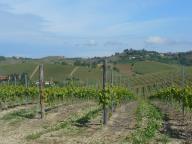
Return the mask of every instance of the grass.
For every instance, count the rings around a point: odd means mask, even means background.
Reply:
[[[12,112],[5,115],[1,118],[1,120],[6,121],[13,125],[15,124],[19,124],[17,123],[20,122],[26,119],[33,119],[35,117],[36,113],[36,112],[35,110],[31,110],[27,109],[29,110],[22,109],[22,110]]]
[[[140,74],[145,74],[154,73],[162,71],[166,71],[173,70],[178,68],[178,66],[174,65],[166,64],[158,62],[150,61],[141,61],[143,62],[139,62],[135,63],[135,64],[133,68],[135,73]]]
[[[86,125],[90,120],[96,117],[101,110],[102,109],[96,109],[89,111],[87,114],[81,117],[74,122],[78,124],[76,125],[82,126]]]
[[[161,126],[163,120],[162,115],[155,107],[147,102],[141,101],[138,107],[136,112],[137,122],[137,127],[135,131],[131,136],[126,138],[125,141],[128,141],[134,144],[146,144],[154,138],[158,132],[158,128],[159,130]]]
[[[79,78],[83,80],[89,80],[95,82],[93,81],[100,80],[101,82],[102,75],[102,71],[98,68],[93,68],[91,69],[87,67],[79,67],[79,68],[74,74],[74,76]]]
[[[45,74],[45,79],[48,80],[53,80],[61,82],[66,78],[68,78],[70,74],[75,67],[75,66],[70,65],[52,64],[44,64]],[[29,62],[27,63],[9,64],[0,64],[0,75],[6,75],[13,74],[15,73],[20,74],[24,72],[29,74],[30,75],[36,67],[38,65],[37,63]],[[75,77],[79,77],[82,80],[88,80],[86,79],[93,80],[100,80],[101,76],[102,73],[101,73],[100,69],[95,68],[90,70],[89,68],[85,67],[80,67],[74,74]],[[33,78],[32,80],[37,80],[38,78],[38,73],[36,73]]]

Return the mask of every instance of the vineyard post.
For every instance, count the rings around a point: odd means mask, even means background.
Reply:
[[[113,86],[113,66],[111,69],[111,86]]]
[[[39,67],[39,87],[40,97],[40,101],[41,115],[41,119],[43,119],[45,115],[45,110],[44,95],[43,91],[44,85],[44,68],[42,63]]]
[[[10,83],[10,76],[8,76],[8,87]]]
[[[121,74],[119,74],[119,85],[121,86],[122,85],[122,81]]]
[[[171,85],[173,88],[174,84],[174,77],[172,73],[171,75]]]
[[[148,94],[150,97],[151,95],[151,89],[150,85],[147,86]]]
[[[16,74],[15,76],[14,74],[14,84],[16,87],[17,83]]]
[[[106,80],[107,74],[106,76],[106,71],[107,65],[106,67],[107,63],[106,58],[103,63],[103,93],[105,98],[106,96],[106,91],[105,93],[106,89]],[[107,112],[107,108],[106,104],[103,104],[103,124],[106,125],[107,124],[108,116]]]
[[[182,86],[183,90],[185,86],[185,70],[183,65],[182,67]],[[183,119],[184,121],[184,114],[185,110],[184,103],[184,93],[182,96],[182,107]]]
[[[28,83],[27,74],[25,74],[25,88],[29,87],[28,86]]]
[[[111,66],[111,87],[113,87],[113,66]],[[115,109],[114,108],[114,97],[113,99],[114,95],[112,95],[112,100],[111,98],[112,102],[111,100],[112,103],[111,110],[113,113]]]
[[[28,83],[27,74],[25,74],[25,86],[26,90],[28,87]],[[26,105],[28,102],[28,95],[26,95]]]
[[[144,99],[145,99],[145,87],[143,85],[142,90],[142,91]]]
[[[136,88],[136,93],[138,97],[139,94],[139,88]]]

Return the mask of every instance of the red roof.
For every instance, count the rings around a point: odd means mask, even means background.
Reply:
[[[7,76],[0,76],[0,80],[2,81],[3,80],[8,80],[10,78]]]

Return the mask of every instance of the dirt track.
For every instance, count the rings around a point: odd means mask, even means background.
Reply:
[[[95,103],[82,102],[76,104],[64,106],[60,107],[55,111],[51,111],[47,114],[45,119],[43,120],[42,120],[38,118],[31,119],[27,119],[20,121],[15,124],[10,124],[8,121],[0,120],[0,144],[25,144],[27,143],[26,136],[37,131],[39,131],[43,129],[43,127],[49,126],[54,124],[65,119],[71,114],[75,112],[78,112],[80,109],[88,107],[92,105],[95,105]],[[4,115],[10,112],[14,111],[19,110],[26,107],[21,107],[14,109],[0,112],[0,115]]]
[[[131,102],[127,104],[117,109],[117,110],[111,118],[107,126],[103,127],[98,123],[100,123],[101,115],[96,118],[89,123],[86,127],[79,128],[74,126],[72,131],[67,131],[62,130],[55,132],[50,133],[41,137],[40,139],[36,141],[36,143],[47,144],[64,144],[62,143],[69,144],[117,144],[121,143],[124,139],[134,131],[135,126],[136,122],[135,117],[135,113],[137,106],[137,102]]]

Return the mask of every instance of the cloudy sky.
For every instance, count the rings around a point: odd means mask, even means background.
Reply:
[[[154,50],[163,52],[172,51],[185,51],[192,50],[192,0],[0,0],[0,55],[10,56],[41,57],[51,55],[61,55],[69,57],[73,57],[80,56],[85,57],[109,55],[115,52],[120,52],[124,49],[130,48]]]

